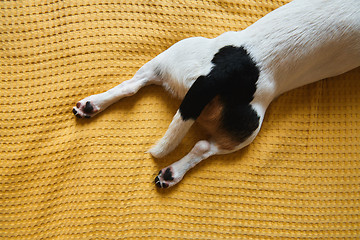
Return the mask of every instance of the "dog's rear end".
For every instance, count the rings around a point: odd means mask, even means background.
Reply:
[[[294,0],[294,1],[274,11],[243,31],[225,33],[214,39],[199,38],[190,38],[179,42],[143,66],[133,78],[104,93],[88,97],[77,103],[72,112],[79,117],[91,117],[122,98],[136,93],[140,88],[149,84],[158,84],[164,86],[169,92],[183,100],[168,129],[164,136],[149,152],[156,157],[165,156],[177,146],[196,120],[211,134],[211,139],[199,141],[185,157],[160,171],[155,180],[156,185],[160,187],[169,187],[179,182],[187,171],[201,161],[213,155],[233,152],[251,143],[259,132],[267,107],[274,98],[284,92],[303,85],[348,71],[360,65],[360,5],[357,0]]]

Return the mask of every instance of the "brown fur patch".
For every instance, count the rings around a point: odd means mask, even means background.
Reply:
[[[197,120],[201,127],[202,127],[210,134],[212,138],[216,143],[219,148],[226,150],[233,150],[236,146],[240,144],[240,143],[232,138],[230,133],[224,130],[221,126],[222,114],[224,106],[219,99],[219,96],[216,96],[203,110]]]

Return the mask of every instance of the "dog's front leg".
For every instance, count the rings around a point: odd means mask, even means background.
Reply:
[[[208,141],[203,140],[198,142],[190,152],[184,157],[178,161],[167,167],[161,170],[158,175],[155,179],[155,183],[157,187],[163,188],[167,188],[172,186],[180,182],[187,171],[203,160],[209,157],[218,153],[218,148],[213,143]]]

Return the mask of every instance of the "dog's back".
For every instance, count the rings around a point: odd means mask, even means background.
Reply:
[[[181,94],[177,94],[180,98],[185,97],[179,109],[184,121],[191,119],[196,120],[202,110],[216,96],[223,95],[221,99],[222,109],[228,109],[230,105],[236,104],[236,100],[232,97],[230,101],[224,101],[225,96],[238,95],[243,98],[247,93],[252,95],[237,105],[237,108],[231,107],[228,114],[223,115],[221,125],[228,129],[232,139],[241,139],[235,149],[244,147],[247,138],[256,133],[261,124],[267,107],[274,98],[284,92],[321,79],[337,75],[350,70],[360,65],[360,5],[358,0],[343,1],[339,0],[294,0],[294,1],[270,13],[243,31],[225,33],[214,39],[192,38],[181,41],[154,59],[155,63],[162,67],[162,76],[169,76],[162,81],[164,86],[171,89],[181,89]],[[250,84],[247,79],[249,66],[242,70],[230,68],[245,65],[247,61],[253,61],[259,72]],[[238,57],[234,57],[239,48],[245,49]],[[163,143],[161,156],[166,154]],[[152,152],[155,156],[159,156],[154,147]],[[164,142],[173,143],[165,136]],[[189,114],[189,108],[196,112]],[[173,134],[168,134],[173,138],[178,138]],[[216,73],[215,81],[211,80]],[[237,79],[232,82],[228,79]],[[235,124],[237,128],[230,127]],[[237,120],[234,116],[239,116]]]

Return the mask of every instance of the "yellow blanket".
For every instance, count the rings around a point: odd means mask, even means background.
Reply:
[[[196,141],[205,136],[196,125],[173,153],[162,159],[153,159],[146,151],[163,135],[180,103],[158,87],[146,87],[133,97],[124,99],[93,119],[76,120],[71,111],[77,101],[89,95],[102,92],[131,77],[139,67],[179,40],[193,36],[214,37],[226,31],[243,29],[269,12],[288,2],[279,0],[261,1],[248,0],[192,1],[156,0],[148,1],[109,0],[51,1],[37,0],[33,1],[0,1],[1,23],[0,153],[0,239],[257,239],[300,238],[317,239],[360,238],[360,68],[335,78],[324,80],[287,93],[274,101],[268,110],[262,130],[254,142],[247,148],[232,154],[212,157],[190,171],[182,182],[172,189],[156,190],[153,180],[159,170],[185,155]]]

